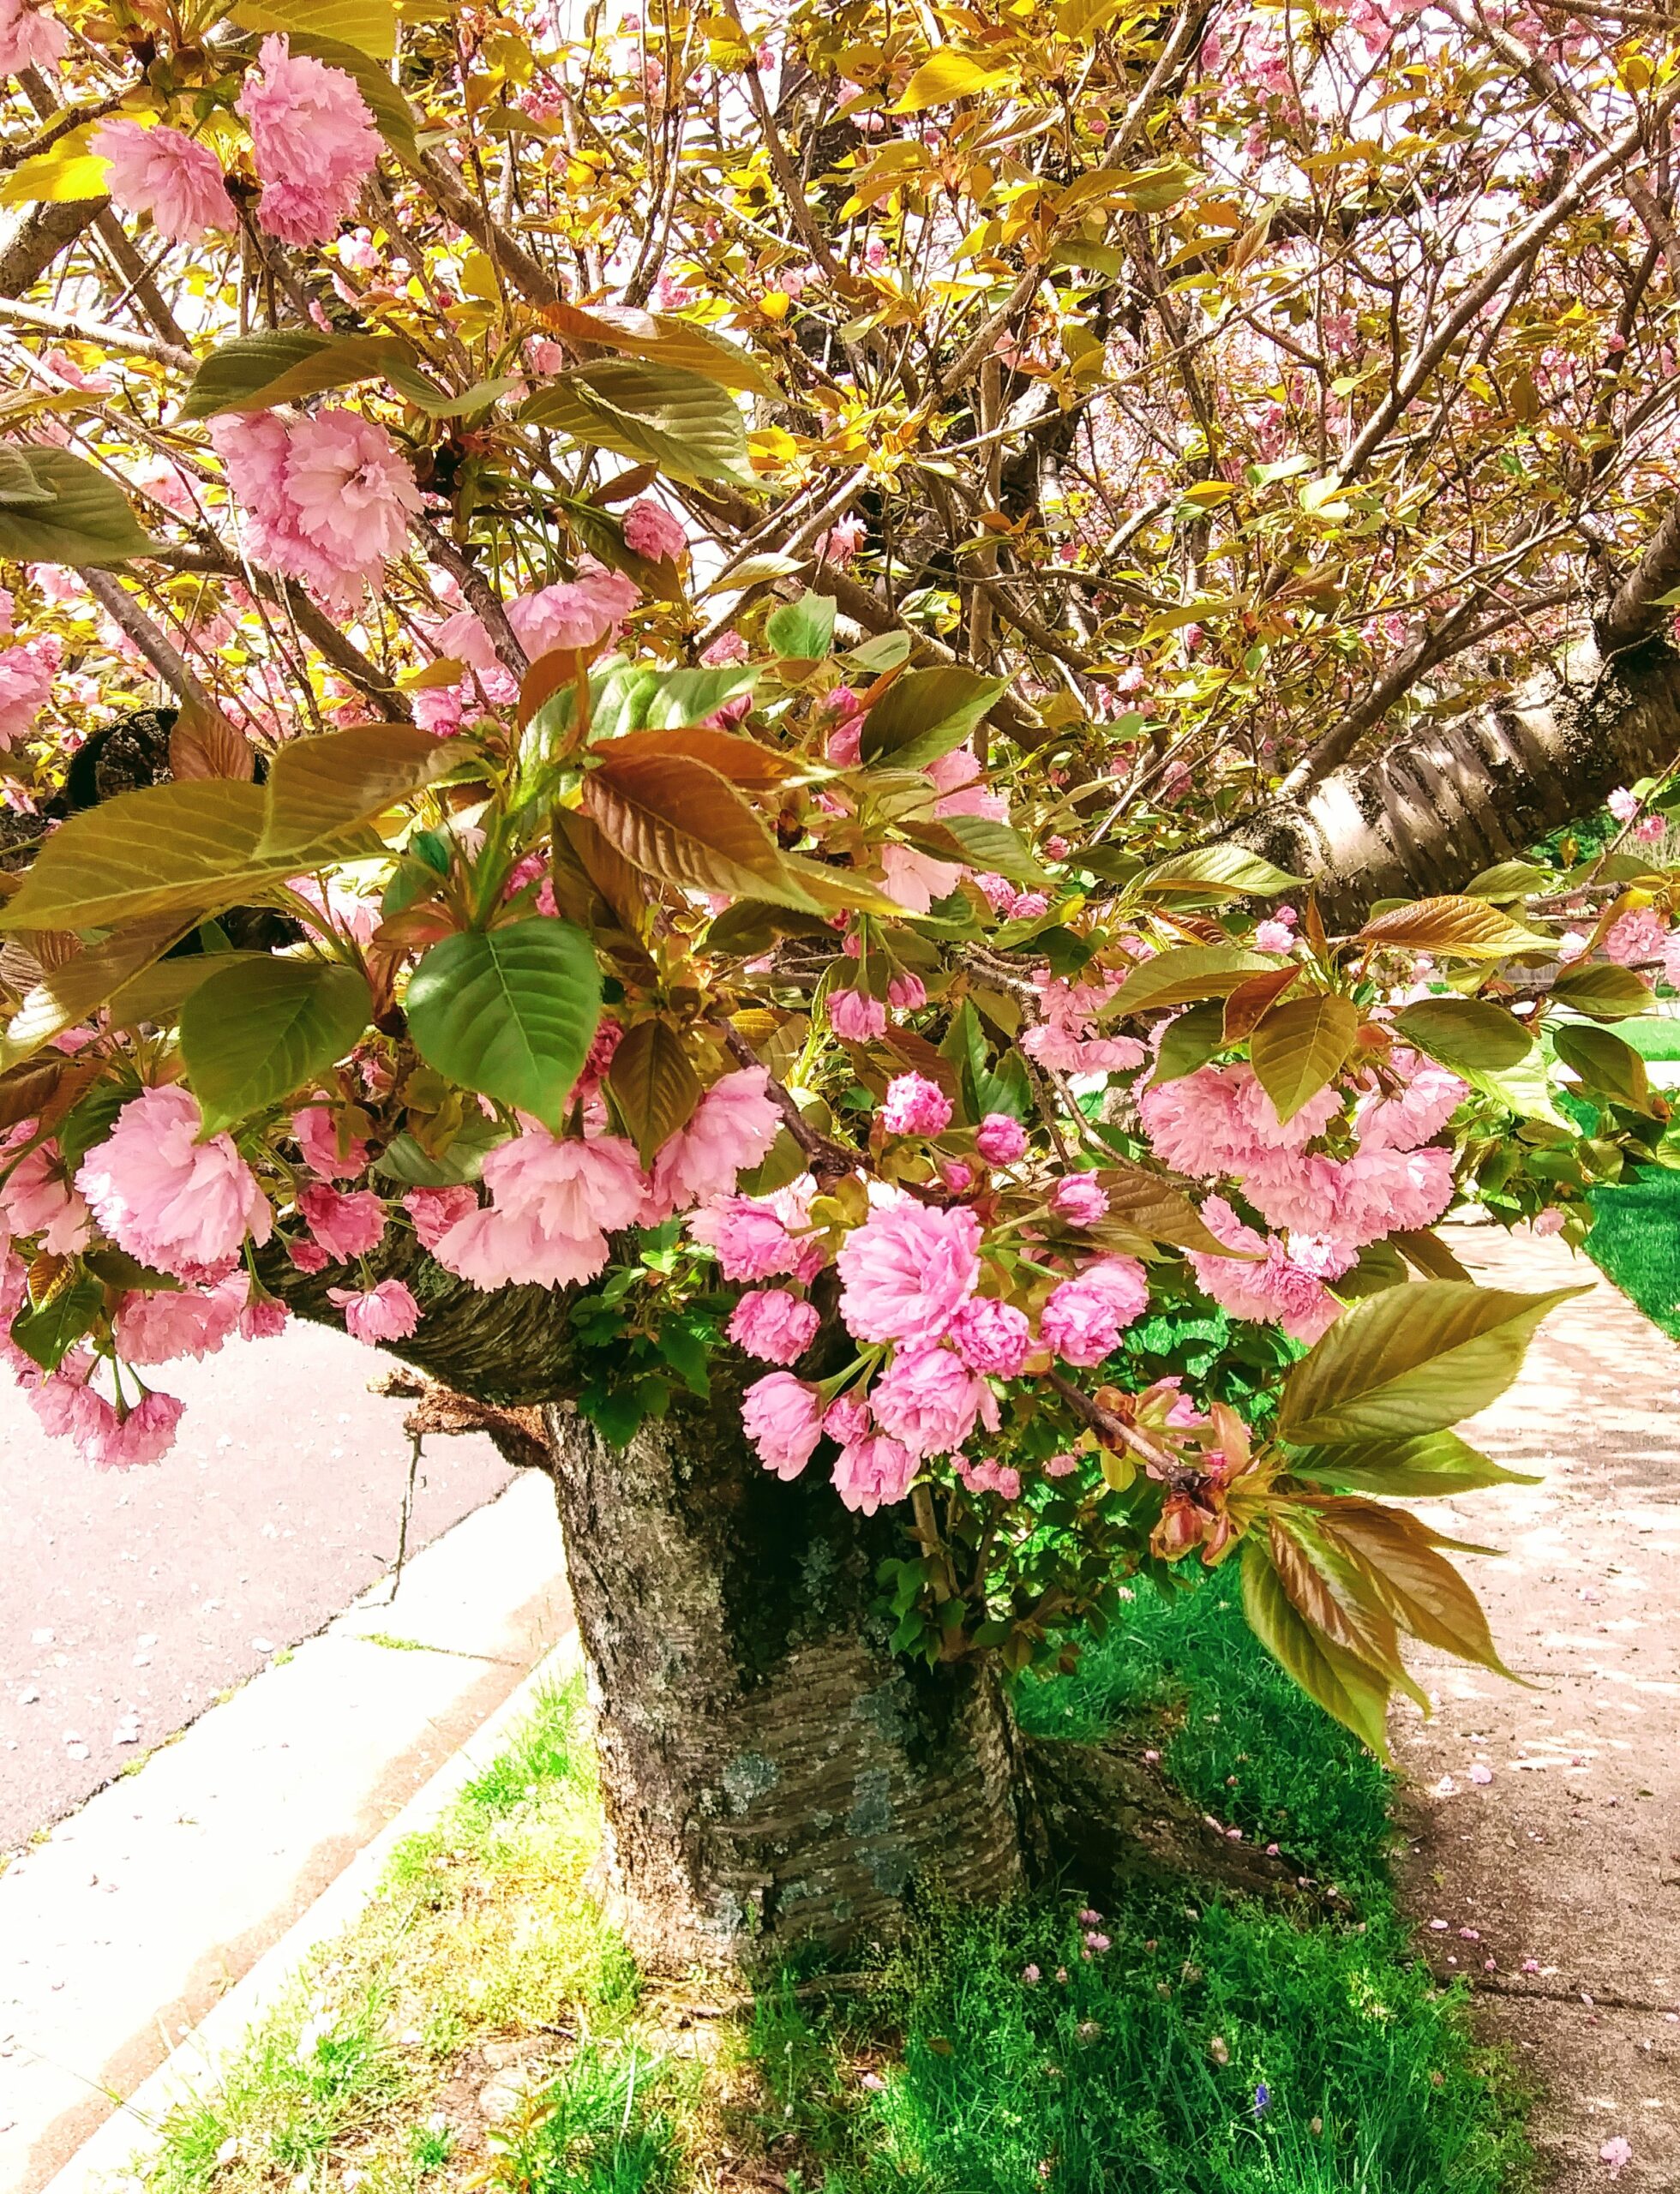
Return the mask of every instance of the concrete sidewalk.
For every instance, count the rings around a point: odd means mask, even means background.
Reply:
[[[393,1605],[386,1579],[327,1628],[74,1814],[0,1878],[0,2191],[35,2194],[375,1837],[517,1685],[569,1626],[551,1487],[529,1472],[411,1562]]]

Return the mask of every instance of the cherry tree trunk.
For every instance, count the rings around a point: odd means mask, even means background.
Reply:
[[[748,1969],[803,1939],[836,1946],[891,1933],[914,1883],[935,1883],[958,1897],[1005,1895],[1024,1879],[1023,1839],[1012,1724],[995,1675],[971,1661],[931,1670],[897,1660],[873,1607],[876,1562],[905,1549],[902,1516],[861,1520],[843,1510],[818,1465],[790,1486],[765,1473],[744,1440],[732,1392],[712,1410],[681,1406],[617,1451],[571,1409],[550,1409],[554,1471],[572,1592],[591,1681],[608,1836],[603,1864],[609,1905],[643,1965],[657,1969]]]

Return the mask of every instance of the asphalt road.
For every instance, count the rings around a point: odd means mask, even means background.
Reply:
[[[399,1403],[368,1394],[365,1383],[391,1360],[325,1328],[295,1323],[275,1340],[232,1343],[207,1362],[163,1366],[158,1382],[189,1403],[176,1448],[160,1465],[125,1472],[97,1472],[68,1443],[43,1436],[25,1398],[0,1372],[0,1855],[56,1820],[267,1662],[339,1612],[394,1562],[411,1454]],[[414,1550],[502,1490],[513,1474],[484,1436],[429,1441],[421,1462],[408,1546]]]

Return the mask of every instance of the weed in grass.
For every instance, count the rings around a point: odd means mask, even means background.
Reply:
[[[663,2061],[632,2041],[622,2047],[583,2047],[558,2077],[535,2093],[489,2135],[490,2157],[483,2174],[483,2182],[513,2194],[666,2194],[675,2186],[678,2159],[675,2119],[663,2104],[669,2083]]]

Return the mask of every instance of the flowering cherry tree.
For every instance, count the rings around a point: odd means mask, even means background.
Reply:
[[[1089,1],[911,21],[872,6],[739,15],[392,9],[387,0],[0,7],[7,103],[0,316],[13,381],[0,427],[3,1351],[45,1428],[101,1467],[165,1462],[181,1414],[166,1366],[313,1317],[417,1368],[421,1426],[488,1425],[512,1455],[552,1469],[597,1705],[613,1888],[639,1953],[682,1968],[885,1926],[919,1873],[992,1894],[1075,1847],[1088,1865],[1209,1861],[1143,1763],[1021,1740],[1006,1684],[1068,1661],[1135,1580],[1237,1562],[1253,1628],[1301,1684],[1378,1751],[1408,1639],[1499,1667],[1484,1617],[1413,1498],[1505,1476],[1454,1429],[1508,1385],[1552,1295],[1478,1287],[1437,1225],[1465,1207],[1580,1242],[1594,1183],[1671,1159],[1665,1106],[1617,1027],[1680,983],[1665,816],[1680,736],[1670,147],[1680,67],[1656,16],[1364,4],[1289,21],[1219,5],[1134,21]]]

